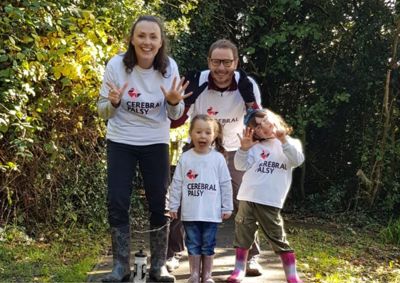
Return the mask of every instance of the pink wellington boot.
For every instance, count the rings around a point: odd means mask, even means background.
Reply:
[[[286,277],[288,283],[303,283],[303,282],[299,277],[297,273],[296,264],[295,253],[293,252],[284,252],[280,254],[280,257],[282,262]]]
[[[232,283],[236,283],[240,282],[244,279],[246,271],[246,265],[248,254],[248,249],[242,248],[236,248],[236,254],[235,267],[231,275],[228,277],[227,282]]]

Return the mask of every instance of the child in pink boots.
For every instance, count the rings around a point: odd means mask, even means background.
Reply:
[[[259,225],[264,233],[274,251],[280,256],[288,283],[297,283],[302,282],[297,273],[295,255],[286,238],[283,220],[280,213],[291,185],[293,169],[303,163],[304,157],[301,142],[289,136],[292,130],[280,116],[269,110],[250,110],[245,118],[246,128],[241,139],[241,148],[236,152],[234,162],[237,170],[246,171],[237,196],[239,207],[235,220],[235,238],[236,256],[235,269],[226,281],[232,283],[241,282],[245,276],[248,253]]]

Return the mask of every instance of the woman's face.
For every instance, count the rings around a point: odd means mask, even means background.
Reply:
[[[141,21],[136,24],[133,35],[131,39],[131,42],[134,47],[135,52],[138,62],[138,64],[141,68],[148,69],[152,67],[155,57],[162,46],[161,30],[157,23],[149,21]]]

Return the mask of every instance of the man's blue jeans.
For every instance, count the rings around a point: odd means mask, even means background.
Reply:
[[[216,236],[218,225],[218,223],[211,222],[193,221],[182,221],[186,233],[185,242],[189,255],[205,255],[209,256],[214,255],[214,250],[216,243]]]

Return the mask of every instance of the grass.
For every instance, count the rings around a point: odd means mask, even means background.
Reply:
[[[0,232],[0,282],[82,282],[86,281],[88,271],[90,271],[97,262],[99,256],[107,243],[108,238],[104,235],[98,234],[94,235],[84,230],[78,230],[70,231],[62,236],[54,233],[51,242],[44,239],[34,240],[28,237],[21,231],[15,228]]]
[[[395,220],[392,219],[390,220],[388,225],[382,231],[381,229],[380,235],[381,237],[386,239],[389,241],[398,245],[400,245],[400,218],[399,218]]]
[[[345,224],[325,223],[301,223],[288,221],[286,228],[289,240],[296,252],[298,260],[298,268],[305,276],[305,282],[312,282],[331,283],[344,282],[348,283],[353,282],[400,282],[400,247],[392,244],[385,244],[379,236],[379,231],[375,231],[361,228],[357,229]]]
[[[298,261],[298,270],[303,274],[302,279],[308,283],[339,283],[383,282],[400,283],[400,249],[399,245],[383,243],[381,235],[382,229],[355,228],[349,225],[323,222],[313,219],[305,220],[286,220],[286,229],[290,243],[295,249]],[[0,229],[0,282],[83,282],[87,280],[87,272],[93,269],[98,260],[99,256],[109,244],[109,236],[106,232],[102,233],[95,233],[77,229],[52,233],[35,240],[30,238],[21,230],[14,228]],[[267,244],[261,232],[262,246]]]

